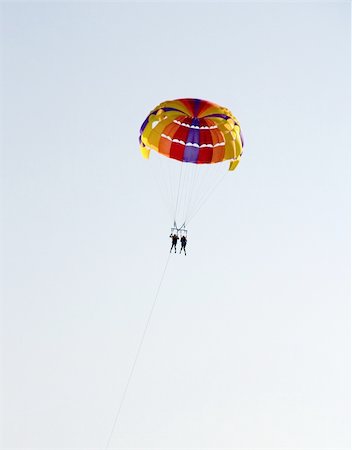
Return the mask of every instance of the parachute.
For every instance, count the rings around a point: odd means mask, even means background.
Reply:
[[[174,227],[181,224],[183,229],[199,209],[204,201],[212,190],[219,171],[209,167],[220,166],[220,174],[224,174],[223,162],[229,163],[228,170],[233,171],[239,163],[243,150],[243,139],[240,125],[236,117],[226,108],[205,100],[188,98],[183,98],[164,102],[155,107],[149,114],[141,126],[139,139],[141,153],[144,158],[149,159],[151,151],[156,151],[158,162],[165,167],[158,167],[154,178],[161,180],[160,189],[164,196],[170,197],[166,201],[173,217]]]

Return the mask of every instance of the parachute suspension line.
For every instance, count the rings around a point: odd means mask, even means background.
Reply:
[[[162,193],[161,194],[161,198],[164,203],[165,208],[168,213],[172,216],[173,213],[172,208],[172,200],[170,203],[170,199],[172,199],[172,193],[171,193],[169,177],[166,176],[162,166],[163,165],[159,157],[156,157],[156,166],[157,170],[152,171],[154,172],[152,177],[154,182],[157,186],[158,192]]]
[[[191,216],[195,211],[197,209],[201,199],[204,195],[204,192],[208,191],[206,190],[207,186],[209,182],[209,179],[207,175],[211,175],[210,174],[208,169],[214,169],[214,167],[205,167],[204,165],[200,165],[198,169],[199,174],[197,180],[197,184],[195,187],[195,195],[191,210],[189,212],[188,216]]]
[[[223,176],[222,176],[211,190],[206,193],[200,201],[197,206],[197,208],[193,214],[192,214],[187,222],[187,224],[197,215],[199,211],[205,203],[206,203],[217,188],[220,185],[227,175],[228,172],[225,172]]]
[[[187,222],[191,210],[192,211],[193,210],[194,196],[197,186],[197,184],[199,176],[199,171],[196,164],[193,164],[191,170],[191,182],[189,188],[189,198],[187,204],[187,206],[185,212],[185,222]]]
[[[199,172],[198,168],[199,168],[197,164],[192,164],[190,173],[191,175],[189,189],[189,195],[187,205],[185,212],[185,221],[186,221],[189,214],[189,211],[192,210],[194,200],[194,196],[196,187],[196,182],[199,176]]]
[[[175,186],[173,182],[174,179],[175,181],[176,175],[176,167],[172,164],[170,164],[170,160],[164,157],[165,159],[165,164],[167,168],[167,181],[169,186],[170,198],[169,196],[170,202],[170,207],[171,211],[170,213],[170,217],[173,217],[174,213],[175,197],[176,196],[175,191]]]
[[[184,218],[185,209],[188,200],[189,190],[188,186],[189,182],[190,174],[190,165],[188,164],[184,166],[183,173],[183,178],[181,182],[181,189],[180,193],[179,210],[177,219],[182,223],[183,221],[184,223],[185,216]]]
[[[163,192],[162,193],[165,199],[165,201],[168,207],[168,212],[171,216],[173,213],[172,206],[172,202],[170,202],[170,199],[172,199],[172,193],[170,185],[169,178],[167,175],[167,173],[164,169],[164,162],[160,157],[158,154],[159,164],[159,168],[157,176],[158,176],[162,177],[163,181],[161,188]]]
[[[198,165],[191,163],[184,163],[183,171],[182,176],[180,182],[180,186],[178,202],[178,206],[176,214],[176,222],[180,224],[185,222],[188,215],[188,211],[192,205],[195,183],[199,173]]]
[[[185,221],[187,217],[188,216],[188,212],[192,202],[194,186],[195,184],[196,175],[194,174],[198,173],[194,171],[194,166],[192,165],[193,167],[190,168],[191,177],[190,178],[189,190],[189,194],[187,203],[185,211]]]
[[[176,203],[174,217],[174,221],[176,221],[177,212],[178,208],[179,198],[181,182],[183,169],[183,162],[181,162],[180,174],[179,175],[178,187],[177,194]]]
[[[155,297],[148,315],[141,338],[139,343],[133,363],[120,401],[113,423],[105,448],[105,450],[109,448],[111,441],[113,435],[121,413],[122,407],[124,403],[130,383],[132,379],[135,369],[147,332],[149,325],[151,321],[154,310],[157,303],[158,296],[166,273],[170,258],[171,252],[167,258],[160,281],[157,288]]]

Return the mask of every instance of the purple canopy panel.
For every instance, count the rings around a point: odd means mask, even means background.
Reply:
[[[191,145],[191,144],[195,144],[199,145],[199,136],[200,132],[199,128],[190,128],[185,147],[184,156],[184,162],[189,162],[196,163],[198,159],[199,150],[198,146]],[[199,120],[195,118],[192,121],[191,126],[199,126]]]

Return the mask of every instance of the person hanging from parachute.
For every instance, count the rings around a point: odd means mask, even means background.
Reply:
[[[181,244],[180,255],[183,249],[185,256],[186,254],[186,249],[187,239],[185,235],[183,235],[180,240]]]
[[[175,249],[175,254],[176,252],[176,248],[179,237],[178,236],[176,233],[172,233],[174,234],[170,234],[170,238],[172,239],[172,245],[170,249],[170,253],[171,253],[173,248]]]

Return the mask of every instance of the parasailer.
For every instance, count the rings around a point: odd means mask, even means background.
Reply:
[[[186,254],[186,248],[187,240],[186,236],[182,236],[180,240],[181,244],[180,255],[183,249],[185,256]]]
[[[174,234],[170,234],[170,237],[172,241],[172,245],[170,249],[170,254],[174,248],[175,254],[176,252],[176,248],[179,237],[178,236],[175,232]]]

